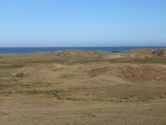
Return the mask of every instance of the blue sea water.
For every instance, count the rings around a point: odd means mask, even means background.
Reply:
[[[166,47],[0,47],[0,54],[22,54],[26,53],[41,52],[52,52],[56,51],[71,50],[90,50],[105,51],[105,52],[110,51],[124,51],[132,49],[143,48],[156,48],[154,49],[162,48],[166,48]]]

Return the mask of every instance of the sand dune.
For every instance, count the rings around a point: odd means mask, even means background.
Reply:
[[[5,125],[21,125],[19,124],[28,125],[77,125],[111,125],[162,125],[166,124],[166,59],[162,51],[162,54],[155,54],[161,50],[147,49],[141,49],[139,50],[132,50],[124,52],[110,52],[86,51],[80,51],[70,50],[61,52],[43,53],[24,54],[12,55],[0,55],[0,124]]]

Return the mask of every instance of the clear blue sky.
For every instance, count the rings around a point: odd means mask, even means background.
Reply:
[[[0,0],[0,47],[29,46],[96,46],[166,46],[166,0]]]

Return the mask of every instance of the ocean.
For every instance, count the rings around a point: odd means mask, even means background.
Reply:
[[[166,47],[0,47],[0,54],[25,54],[37,52],[52,52],[56,51],[71,50],[94,50],[107,52],[110,51],[124,51],[132,49],[143,48],[152,48],[156,49],[161,48],[166,48]]]

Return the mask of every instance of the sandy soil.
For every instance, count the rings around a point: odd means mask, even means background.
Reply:
[[[0,62],[0,125],[166,125],[166,68],[165,57],[160,57],[156,62],[156,57],[150,58],[154,56],[151,50],[142,51],[139,53],[136,51],[125,52],[128,54],[120,53],[110,53],[90,52],[91,51],[86,52],[84,57],[84,52],[78,52],[72,51],[53,53],[39,53],[23,55],[1,55]],[[109,59],[111,57],[119,54],[124,55],[124,60],[119,60],[113,61]],[[135,60],[125,60],[130,57]],[[136,59],[141,57],[141,61]],[[150,55],[148,59],[146,54]],[[132,56],[128,56],[130,52]],[[136,56],[132,55],[136,52]]]

